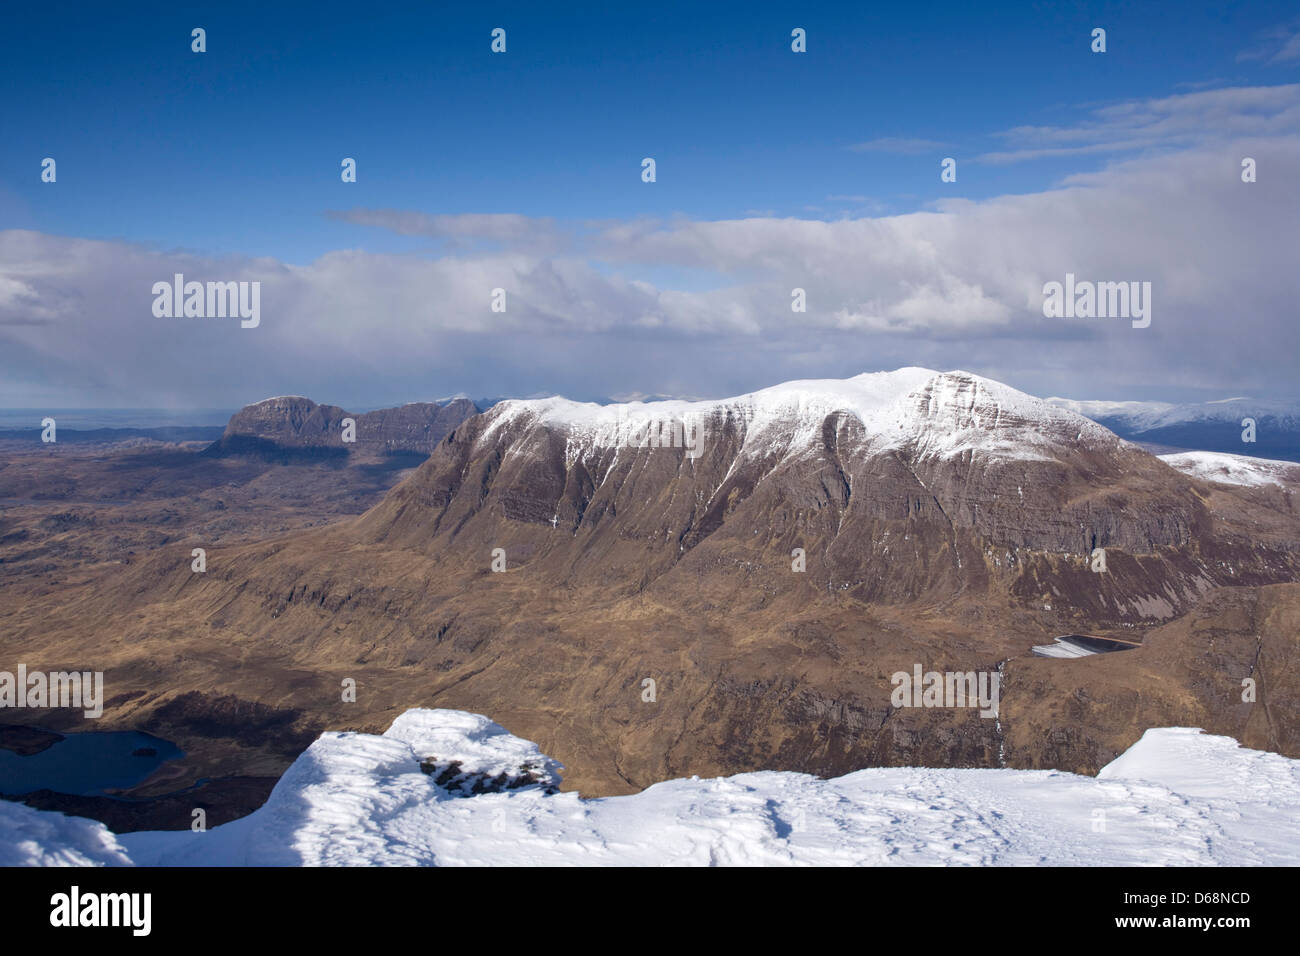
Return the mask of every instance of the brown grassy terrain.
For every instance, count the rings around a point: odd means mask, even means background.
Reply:
[[[281,466],[230,459],[181,466],[178,449],[8,456],[0,469],[1,626],[7,658],[33,668],[105,670],[109,705],[94,729],[139,728],[177,742],[187,755],[133,795],[171,794],[204,776],[232,789],[226,813],[246,811],[249,778],[269,783],[323,729],[380,732],[408,706],[436,706],[484,712],[566,764],[565,787],[593,795],[629,792],[671,777],[783,768],[832,775],[879,765],[1048,767],[1093,773],[1153,726],[1190,725],[1300,757],[1295,511],[1282,488],[1235,490],[1190,481],[1136,450],[1102,489],[1088,477],[1108,461],[1013,473],[924,474],[929,496],[912,491],[916,469],[841,455],[829,441],[820,460],[771,472],[729,469],[724,451],[689,468],[674,449],[640,449],[603,474],[583,473],[546,434],[501,437],[496,452],[476,444],[482,416],[453,434],[387,497],[383,489],[402,474],[326,464]],[[936,670],[1003,670],[999,720],[964,710],[891,707],[891,674],[918,664]],[[1032,658],[1029,648],[1065,633],[1107,634],[1142,643],[1138,649],[1073,660]],[[1042,546],[1071,529],[1072,513],[1088,516],[1109,551],[1107,576],[1088,570],[1086,534],[1074,554]],[[62,730],[88,729],[79,715],[51,711],[14,720]],[[1036,488],[1034,500],[997,512],[1008,487]],[[207,573],[190,570],[190,547],[208,547]],[[1256,679],[1258,702],[1241,702],[1241,678]],[[792,572],[790,550],[806,548],[807,572]],[[1016,543],[997,530],[1020,514]],[[343,680],[356,680],[357,702],[342,701]],[[491,552],[503,548],[508,569],[493,573]],[[644,680],[655,680],[655,701],[643,700]],[[721,489],[710,509],[698,488]]]

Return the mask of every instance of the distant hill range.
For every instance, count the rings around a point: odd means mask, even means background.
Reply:
[[[351,458],[379,459],[409,456],[416,462],[424,460],[447,434],[481,409],[473,402],[462,397],[444,402],[422,402],[356,414],[335,406],[319,404],[302,396],[279,396],[246,406],[232,417],[221,436],[201,454],[208,456],[250,455],[280,461],[314,461]],[[353,420],[355,441],[344,442],[344,420]]]
[[[79,429],[61,426],[56,429],[57,442],[82,444],[120,442],[134,439],[176,443],[191,441],[211,441],[220,437],[224,431],[220,425],[178,425],[153,427],[104,427],[88,429]],[[40,443],[43,429],[38,423],[30,427],[0,429],[0,441],[15,441]]]
[[[431,402],[419,402],[357,414],[300,396],[279,396],[248,405],[232,416],[227,425],[178,425],[80,428],[59,426],[58,441],[83,444],[139,440],[177,443],[198,441],[213,442],[202,454],[211,457],[242,455],[283,462],[409,458],[414,464],[428,456],[444,437],[470,417],[511,399],[496,397],[473,399],[459,395]],[[1300,404],[1238,397],[1200,403],[1173,404],[1168,402],[1077,400],[1056,397],[1044,399],[1045,404],[1072,411],[1153,452],[1205,451],[1300,463]],[[0,429],[0,441],[40,442],[40,426]],[[600,406],[622,401],[663,402],[666,397],[636,395],[598,400]],[[342,420],[350,417],[356,422],[355,443],[343,443]],[[1254,421],[1254,442],[1243,441],[1246,418]]]
[[[1300,462],[1300,404],[1235,397],[1211,402],[1178,404],[1131,401],[1080,401],[1048,397],[1047,403],[1076,412],[1104,426],[1127,440],[1174,449],[1208,451]],[[1243,441],[1244,419],[1252,419],[1255,424],[1254,442]]]

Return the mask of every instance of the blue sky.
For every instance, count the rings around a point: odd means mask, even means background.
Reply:
[[[904,364],[968,367],[1027,389],[1086,398],[1197,398],[1244,390],[1280,394],[1292,386],[1294,366],[1213,340],[1214,317],[1245,307],[1260,334],[1284,329],[1278,304],[1295,298],[1266,251],[1244,250],[1240,276],[1210,242],[1188,248],[1189,234],[1237,236],[1236,246],[1295,239],[1290,164],[1295,156],[1300,22],[1294,3],[830,4],[494,4],[223,4],[11,5],[0,41],[0,239],[1,403],[229,405],[288,390],[359,405],[445,394],[669,392],[701,395]],[[167,278],[180,261],[209,278],[261,275],[272,312],[259,338],[147,326],[149,277]],[[1089,268],[1124,272],[1098,278],[1156,278],[1167,325],[1139,341],[1110,328],[1045,326],[1032,298],[1042,281]],[[105,357],[121,345],[201,368],[215,349],[241,370],[195,394],[195,379]],[[496,284],[518,293],[509,347],[478,306]],[[361,359],[347,368],[286,347],[310,334]],[[1262,151],[1266,173],[1251,193],[1232,192],[1244,149]],[[786,335],[790,286],[809,286],[810,325]],[[686,357],[668,367],[644,363],[647,347]],[[1099,204],[1146,227],[1139,246],[1131,222],[1091,216]],[[939,161],[958,159],[958,182],[940,183]],[[58,160],[57,184],[40,182],[40,160]],[[507,29],[507,53],[489,52],[492,28]],[[342,157],[357,159],[358,182],[340,182]],[[791,53],[791,28],[807,30],[808,53]],[[190,52],[190,30],[207,30],[207,53]],[[1090,51],[1092,28],[1107,29],[1107,53]],[[640,181],[644,156],[657,159],[657,183]],[[397,349],[411,366],[377,374]],[[345,296],[353,312],[314,319]],[[358,324],[388,351],[367,354]],[[1212,270],[1221,288],[1193,288]],[[1163,163],[1170,181],[1150,188]]]
[[[673,214],[720,220],[761,213],[817,218],[913,211],[937,199],[1034,191],[1104,158],[1047,160],[999,166],[965,160],[1003,146],[996,134],[1020,125],[1057,124],[1105,101],[1178,93],[1182,84],[1248,82],[1277,70],[1237,59],[1246,40],[1295,14],[1288,3],[896,4],[726,4],[440,4],[386,5],[323,2],[309,5],[251,4],[11,5],[0,58],[5,77],[2,220],[9,226],[84,237],[119,238],[210,253],[266,255],[303,263],[333,248],[405,249],[421,244],[328,220],[324,211],[358,206],[446,213],[506,213],[576,219]],[[904,153],[852,150],[854,145],[890,138],[927,141]],[[32,157],[59,160],[59,189],[42,189]],[[945,155],[959,161],[958,182],[940,184],[936,168]],[[638,177],[643,156],[656,157],[659,179],[651,189]],[[358,160],[358,183],[342,184],[338,163],[346,155]],[[1106,27],[1108,52],[1095,56],[1089,47],[1092,27]],[[791,27],[807,29],[809,53],[790,52]],[[507,54],[489,52],[491,28],[507,29]],[[190,52],[189,31],[207,29],[208,53]]]

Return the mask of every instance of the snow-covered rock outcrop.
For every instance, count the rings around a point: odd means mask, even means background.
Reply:
[[[1300,761],[1241,748],[1233,740],[1183,728],[1153,729],[1095,778],[1050,771],[889,768],[863,770],[831,781],[787,772],[759,772],[708,780],[694,778],[663,782],[632,796],[587,800],[553,790],[559,767],[536,748],[483,717],[458,711],[410,710],[383,735],[326,733],[291,766],[261,810],[208,832],[144,832],[115,837],[98,824],[0,803],[0,863],[79,863],[165,865],[710,865],[1045,864],[1049,865],[1300,864]],[[441,786],[420,765],[432,761],[443,768],[455,760],[466,779],[501,781],[501,788],[466,798]]]

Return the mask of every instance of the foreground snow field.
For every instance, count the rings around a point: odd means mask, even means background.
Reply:
[[[265,806],[247,817],[207,832],[147,832],[115,836],[98,823],[0,802],[0,864],[272,865],[595,865],[983,864],[1024,865],[1300,864],[1300,761],[1241,748],[1233,740],[1183,728],[1153,729],[1094,778],[1052,771],[920,769],[867,769],[831,781],[786,772],[760,772],[707,780],[695,778],[663,782],[635,795],[583,801],[574,794],[553,792],[560,767],[530,744],[482,716],[450,710],[408,710],[382,736],[328,732],[288,769]]]

